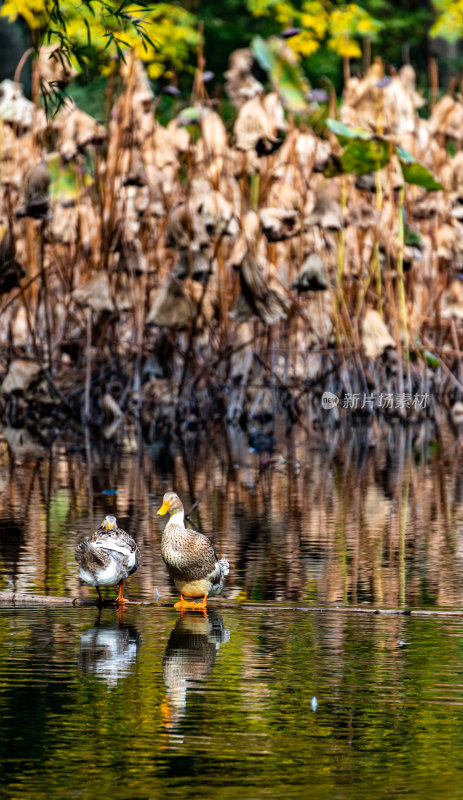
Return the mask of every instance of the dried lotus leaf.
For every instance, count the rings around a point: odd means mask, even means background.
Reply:
[[[181,330],[189,327],[193,319],[193,309],[191,301],[185,294],[183,290],[182,285],[178,279],[172,275],[168,275],[156,294],[147,317],[147,324],[152,324],[162,327],[174,328]]]
[[[72,292],[73,299],[80,305],[91,309],[96,312],[108,311],[110,312],[114,311],[114,304],[111,291],[109,276],[106,271],[98,271],[89,280]]]
[[[299,292],[312,291],[323,291],[327,289],[329,284],[325,268],[321,258],[317,253],[310,253],[304,261],[301,267],[299,274],[292,287]]]
[[[304,221],[304,225],[308,227],[316,225],[326,229],[339,230],[344,226],[342,211],[340,204],[334,195],[330,186],[320,188],[315,198],[315,205],[312,212]]]
[[[7,395],[16,392],[26,393],[31,385],[38,377],[41,372],[41,367],[38,361],[14,359],[10,364],[6,375],[0,387],[0,392]]]
[[[294,210],[287,210],[284,208],[268,208],[260,209],[259,216],[263,232],[269,242],[276,242],[291,238],[299,232],[300,227],[297,212]]]
[[[236,139],[236,149],[245,151],[252,150],[256,150],[260,147],[269,153],[278,145],[279,141],[275,134],[275,127],[273,122],[267,113],[260,97],[256,97],[246,102],[240,109],[234,127],[234,131]]]
[[[221,156],[225,154],[228,148],[228,135],[224,124],[222,120],[216,112],[211,111],[202,115],[200,125],[205,157],[209,159],[213,157]]]
[[[447,290],[442,293],[440,300],[440,310],[441,318],[446,319],[450,319],[463,320],[463,284],[459,279],[454,279]]]
[[[77,70],[72,67],[67,58],[62,55],[59,45],[55,44],[40,47],[38,56],[37,67],[41,81],[41,91],[47,94],[51,94],[53,90],[53,85],[59,84],[63,86],[69,84],[78,74]]]
[[[382,356],[388,348],[395,348],[395,342],[382,318],[376,310],[368,308],[363,319],[361,333],[361,339],[367,358],[377,359]]]
[[[224,73],[225,81],[225,91],[236,108],[240,108],[244,103],[258,95],[263,94],[264,88],[262,83],[253,76],[252,71],[254,60],[254,55],[251,48],[242,48],[232,52],[229,61],[230,65],[228,70]]]

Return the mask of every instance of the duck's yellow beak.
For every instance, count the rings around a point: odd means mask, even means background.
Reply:
[[[167,513],[170,508],[170,504],[168,500],[164,500],[162,505],[160,509],[156,513],[160,515],[164,515]]]

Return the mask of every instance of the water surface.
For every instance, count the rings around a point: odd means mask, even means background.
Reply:
[[[453,798],[463,795],[463,635],[460,621],[430,618],[386,618],[284,611],[247,612],[239,610],[179,615],[169,609],[104,609],[100,616],[93,609],[3,610],[0,615],[0,770],[4,798],[82,798],[279,797],[348,798],[374,797]]]
[[[463,468],[458,441],[443,443],[432,438],[427,429],[391,428],[375,442],[357,433],[333,449],[333,439],[311,438],[300,428],[276,441],[271,451],[254,449],[245,433],[234,428],[212,441],[198,437],[161,439],[148,445],[128,434],[117,444],[110,442],[91,449],[58,442],[48,450],[26,440],[12,448],[11,439],[0,440],[0,590],[92,597],[95,591],[80,584],[74,558],[77,542],[96,529],[107,513],[116,514],[119,524],[135,538],[142,552],[142,564],[126,588],[131,598],[149,600],[173,591],[160,556],[160,539],[166,519],[155,516],[165,491],[173,489],[182,497],[186,512],[197,503],[190,522],[210,537],[219,555],[226,555],[232,567],[222,596],[263,601],[295,601],[299,602],[458,607],[463,605]]]
[[[459,610],[463,605],[463,475],[458,442],[445,445],[425,432],[398,427],[376,441],[356,435],[336,448],[297,430],[266,448],[236,430],[215,442],[193,437],[147,444],[127,433],[122,442],[92,448],[60,441],[49,450],[25,438],[0,441],[0,588],[41,595],[94,598],[94,590],[80,584],[74,557],[75,545],[110,513],[135,537],[142,552],[142,566],[126,585],[129,598],[153,602],[147,606],[131,605],[122,612],[113,607],[0,608],[0,796],[10,800],[214,798],[404,798],[453,800],[463,795],[463,624],[459,617],[356,614],[354,608]],[[155,516],[167,489],[177,490],[188,509],[198,502],[190,521],[211,537],[218,553],[228,556],[231,567],[220,606],[181,616],[171,608],[155,603],[157,595],[174,600],[175,593],[160,557],[160,539],[165,520]]]

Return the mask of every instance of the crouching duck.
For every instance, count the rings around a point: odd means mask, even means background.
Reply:
[[[130,575],[137,570],[140,562],[140,556],[138,548],[134,540],[123,530],[117,527],[116,517],[110,515],[105,517],[98,530],[91,536],[84,539],[76,549],[75,558],[79,566],[79,573],[82,580],[89,585],[95,586],[98,592],[99,605],[103,603],[100,587],[118,585],[119,589],[116,602],[120,603],[129,602],[123,596],[123,582]]]
[[[205,535],[184,527],[184,507],[178,495],[173,492],[168,492],[164,495],[162,506],[156,513],[163,515],[169,512],[170,518],[162,534],[161,545],[161,554],[170,576],[173,580],[177,589],[180,593],[181,599],[174,607],[179,610],[190,608],[204,609],[207,605],[207,596],[220,594],[223,586],[224,578],[229,572],[229,562],[224,558],[218,560],[211,543]],[[184,597],[195,598],[202,598],[200,602],[187,602]]]

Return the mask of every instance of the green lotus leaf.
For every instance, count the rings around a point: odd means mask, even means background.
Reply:
[[[444,190],[442,184],[437,181],[429,170],[422,164],[408,151],[402,147],[397,145],[395,150],[399,159],[404,179],[408,184],[412,184],[420,186],[430,191]]]
[[[265,41],[261,36],[255,36],[251,43],[251,46],[254,56],[261,67],[263,69],[269,74],[274,66],[275,59],[274,55],[269,46],[267,41]]]
[[[391,151],[390,144],[387,140],[375,137],[368,140],[360,139],[353,139],[345,148],[340,158],[340,161],[344,172],[362,175],[382,168],[389,162]]]
[[[344,146],[353,140],[359,139],[364,140],[371,140],[375,135],[360,128],[348,126],[341,122],[332,118],[328,118],[326,122],[327,126],[336,136],[341,145]]]
[[[432,174],[425,166],[418,162],[412,163],[405,163],[400,160],[401,167],[404,179],[407,183],[420,186],[430,191],[434,191],[443,190],[444,188],[442,184],[436,180]]]

